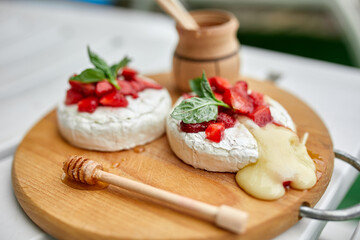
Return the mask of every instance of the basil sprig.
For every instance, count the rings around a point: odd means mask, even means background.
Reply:
[[[71,77],[70,80],[78,81],[84,83],[92,83],[104,80],[105,79],[111,83],[116,89],[121,89],[116,80],[117,74],[119,70],[127,65],[130,61],[129,57],[125,57],[118,63],[114,64],[110,66],[100,57],[89,49],[91,48],[87,46],[87,50],[90,61],[96,68],[89,68],[81,72],[79,75]]]
[[[190,86],[192,90],[199,97],[195,97],[183,100],[174,110],[171,114],[171,117],[178,120],[182,120],[184,123],[198,123],[216,120],[218,113],[218,106],[222,106],[227,108],[231,108],[225,103],[215,98],[215,96],[207,79],[205,73],[203,73],[202,77],[194,79],[190,81]]]

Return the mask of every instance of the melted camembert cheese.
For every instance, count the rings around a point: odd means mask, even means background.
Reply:
[[[315,172],[316,172],[315,164],[307,152],[305,145],[301,143],[296,133],[288,129],[271,124],[267,124],[265,127],[249,129],[257,141],[259,149],[259,157],[256,163],[249,165],[237,172],[236,180],[240,187],[249,194],[257,198],[265,200],[274,200],[281,197],[286,193],[282,182],[291,181],[290,186],[295,189],[308,189],[314,186],[317,180]]]

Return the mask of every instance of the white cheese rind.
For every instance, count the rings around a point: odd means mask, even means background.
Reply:
[[[170,146],[175,154],[186,163],[198,168],[218,172],[235,172],[242,168],[250,163],[254,163],[258,157],[257,145],[256,141],[246,127],[238,122],[233,128],[225,129],[224,136],[222,140],[218,143],[206,139],[205,132],[193,133],[187,133],[180,130],[180,121],[174,119],[169,115],[167,119],[167,135]],[[179,104],[182,101],[182,97],[176,102],[175,106]]]
[[[167,90],[146,89],[140,93],[138,98],[134,99],[130,96],[126,97],[129,103],[126,108],[105,107],[101,106],[97,108],[95,112],[91,113],[83,112],[78,112],[76,104],[68,106],[62,102],[58,106],[57,111],[58,127],[61,134],[68,142],[75,146],[85,149],[103,151],[116,151],[133,148],[138,145],[142,145],[151,141],[161,136],[165,130],[165,120],[171,108],[171,99]]]
[[[232,128],[225,129],[224,136],[222,140],[218,143],[212,142],[206,138],[205,132],[193,133],[187,133],[180,130],[180,121],[174,119],[169,115],[167,118],[167,122],[166,126],[167,136],[170,146],[175,154],[186,163],[196,168],[204,169],[209,171],[220,172],[236,172],[251,163],[255,163],[258,158],[258,146],[256,141],[250,132],[247,127],[258,127],[253,121],[246,117],[239,117],[239,122]],[[280,104],[267,96],[266,101],[270,99],[268,102],[274,118],[278,122],[294,130],[295,126],[287,112]],[[173,106],[177,106],[184,98],[180,98]]]
[[[269,105],[270,111],[274,121],[281,124],[286,127],[296,132],[296,127],[293,121],[288,113],[284,107],[279,103],[273,99],[267,96],[265,96],[265,100]]]

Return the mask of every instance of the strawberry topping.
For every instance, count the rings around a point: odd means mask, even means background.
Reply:
[[[124,107],[128,106],[128,102],[125,96],[130,96],[135,99],[139,97],[138,93],[146,89],[162,89],[162,86],[155,82],[149,81],[136,75],[139,73],[135,70],[127,67],[124,67],[121,72],[122,77],[118,76],[117,82],[120,88],[121,89],[116,89],[107,79],[101,80],[95,83],[84,83],[79,80],[68,80],[71,87],[67,92],[65,101],[65,105],[69,105],[78,103],[78,111],[93,113],[98,106]]]
[[[204,122],[200,123],[184,123],[182,120],[180,123],[180,127],[183,132],[191,133],[195,133],[203,131],[205,131],[210,124],[215,123],[215,121]]]
[[[121,80],[117,80],[119,87],[120,85],[120,91],[119,89],[120,93],[121,93],[126,96],[129,95],[133,97],[134,99],[137,98],[138,98],[138,94],[136,90],[132,88],[132,86],[130,82],[130,81]]]
[[[219,93],[215,92],[214,94],[216,99],[221,100],[219,101],[223,101],[223,95]]]
[[[208,79],[209,83],[212,88],[214,92],[222,93],[226,91],[228,89],[232,87],[229,81],[226,79],[216,76]]]
[[[133,80],[134,78],[138,73],[137,71],[131,68],[125,67],[122,70],[121,76],[122,75],[125,79],[126,80]]]
[[[154,82],[152,82],[142,79],[138,79],[139,82],[139,80],[142,81],[143,84],[145,88],[156,89],[160,89],[164,88],[160,85]]]
[[[272,121],[272,118],[270,110],[268,106],[259,106],[250,114],[249,115],[249,116],[255,123],[261,127],[265,126],[268,123]]]
[[[208,140],[219,143],[224,135],[225,125],[223,122],[218,122],[220,123],[215,123],[211,124],[207,127],[205,131],[206,137]]]
[[[234,109],[236,113],[244,114],[248,114],[252,112],[254,108],[251,98],[247,96],[246,92],[242,92],[244,91],[239,89],[241,88],[234,87],[233,88],[226,90],[223,96],[223,101]]]
[[[101,105],[115,107],[126,107],[128,104],[128,102],[124,95],[122,94],[118,91],[114,91],[100,98],[100,101],[99,101]]]
[[[65,104],[68,105],[75,104],[79,102],[80,100],[84,98],[84,95],[80,92],[76,90],[71,88],[71,89],[68,90],[66,96]]]
[[[283,183],[283,187],[286,188],[290,186],[291,182],[292,181],[284,181]]]
[[[216,99],[225,103],[230,106],[230,109],[223,106],[218,106],[218,115],[216,121],[212,121],[208,122],[187,124],[183,122],[180,123],[181,130],[185,132],[192,133],[200,132],[205,130],[208,139],[217,142],[220,140],[225,128],[232,128],[236,123],[236,115],[241,115],[246,116],[253,120],[258,126],[263,127],[268,123],[273,121],[269,107],[265,101],[263,94],[255,91],[248,93],[248,84],[244,81],[238,81],[232,86],[226,79],[219,77],[213,77],[208,80]],[[193,97],[191,94],[182,94],[183,98],[186,99]]]
[[[98,105],[98,99],[95,97],[87,97],[78,102],[78,111],[81,112],[86,112],[91,113],[95,111]]]
[[[230,115],[224,112],[219,112],[217,118],[216,122],[219,122],[224,123],[225,128],[230,128],[234,126],[236,122],[236,118],[232,115]]]
[[[264,99],[264,95],[263,94],[258,92],[252,91],[249,95],[249,96],[252,100],[253,104],[255,108],[262,105],[265,105]]]
[[[243,81],[240,81],[236,82],[233,88],[240,94],[245,95],[247,95],[248,87],[248,86],[247,82]]]
[[[96,95],[98,96],[102,96],[107,94],[113,91],[114,90],[115,90],[114,86],[107,81],[105,80],[101,81],[96,84]]]
[[[93,96],[95,93],[95,88],[96,88],[94,83],[82,83],[78,81],[70,80],[69,82],[71,86],[71,88],[83,93],[86,96]]]
[[[145,87],[142,81],[136,80],[133,80],[129,81],[130,84],[133,89],[137,92],[139,92],[145,89]]]

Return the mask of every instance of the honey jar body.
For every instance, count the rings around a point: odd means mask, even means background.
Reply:
[[[239,54],[239,43],[236,37],[236,33],[239,26],[238,20],[230,13],[222,11],[203,10],[201,11],[190,12],[201,28],[197,30],[186,30],[177,25],[177,29],[179,36],[179,41],[173,56],[173,76],[179,90],[186,92],[190,91],[189,80],[200,76],[204,70],[208,77],[215,76],[220,76],[228,79],[233,82],[237,80],[239,76],[240,61]]]

